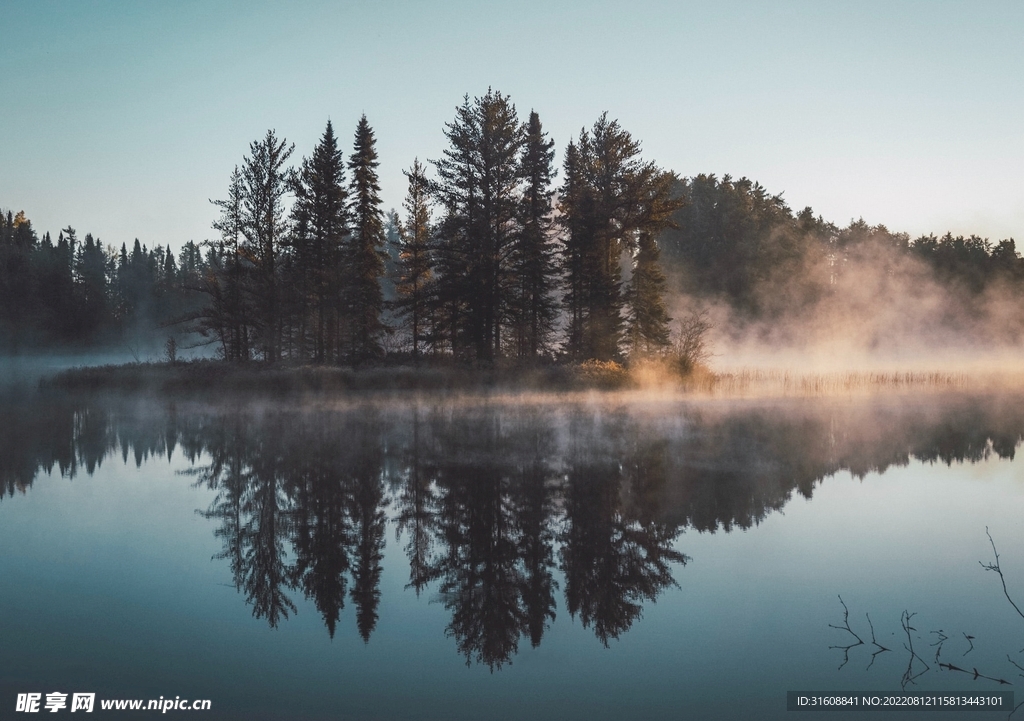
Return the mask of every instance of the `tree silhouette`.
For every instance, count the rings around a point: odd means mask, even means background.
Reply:
[[[384,329],[381,319],[384,301],[379,281],[384,273],[386,259],[384,230],[377,170],[378,165],[375,136],[364,114],[358,123],[349,168],[352,174],[349,193],[350,197],[351,235],[344,261],[345,271],[342,290],[345,311],[349,322],[347,358],[355,363],[378,357],[382,352],[380,337]]]
[[[429,315],[429,289],[432,275],[430,251],[431,231],[429,202],[429,187],[424,168],[416,158],[411,169],[405,172],[409,185],[408,192],[404,204],[407,213],[405,223],[400,226],[396,285],[399,298],[395,303],[400,317],[408,323],[412,344],[412,356],[415,362],[419,360],[419,353]]]
[[[519,211],[519,233],[512,248],[511,262],[514,284],[511,319],[516,355],[521,358],[535,358],[547,348],[557,313],[557,302],[554,294],[557,274],[556,253],[552,238],[552,191],[550,187],[553,177],[554,141],[549,139],[543,130],[538,114],[532,111],[527,122],[521,161],[524,184]]]
[[[343,264],[345,247],[349,234],[349,219],[343,162],[331,122],[329,122],[311,158],[304,159],[292,182],[295,199],[292,212],[294,226],[291,243],[293,265],[290,284],[297,297],[297,352],[300,359],[309,358],[319,364],[338,358],[336,344],[340,331],[342,304],[340,285],[344,278]],[[312,347],[307,351],[307,338]]]

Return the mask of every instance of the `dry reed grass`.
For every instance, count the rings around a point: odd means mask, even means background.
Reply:
[[[822,373],[798,372],[780,369],[742,369],[731,372],[716,372],[703,368],[681,380],[682,389],[691,393],[718,396],[789,396],[812,397],[910,391],[947,391],[988,386],[964,372],[868,371],[842,371]]]

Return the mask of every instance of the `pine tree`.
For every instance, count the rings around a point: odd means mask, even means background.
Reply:
[[[345,259],[345,282],[346,308],[350,323],[348,356],[352,362],[357,363],[382,355],[380,337],[385,329],[381,319],[384,302],[379,280],[384,274],[386,255],[383,249],[385,242],[379,183],[377,172],[378,163],[374,134],[364,114],[357,125],[353,153],[348,165],[352,175],[350,183],[350,209],[352,233]]]
[[[178,270],[176,260],[172,251],[169,246],[165,252],[162,270],[162,280],[166,288],[169,292],[174,290],[176,286],[178,278]]]
[[[339,286],[343,279],[342,268],[343,252],[349,228],[344,164],[330,120],[311,158],[305,159],[293,182],[295,201],[292,213],[295,229],[292,241],[294,268],[291,280],[299,295],[299,336],[300,356],[304,358],[307,329],[312,341],[312,361],[323,364],[335,356],[341,306]]]
[[[420,344],[423,338],[428,312],[428,286],[431,279],[430,246],[431,230],[430,225],[429,188],[424,166],[415,158],[412,168],[405,173],[409,183],[408,193],[404,202],[407,215],[405,223],[400,226],[398,273],[396,285],[399,296],[396,307],[400,316],[408,319],[411,335],[413,360],[418,360]]]
[[[490,361],[502,353],[502,332],[512,316],[513,277],[510,271],[510,251],[518,233],[517,219],[522,176],[520,156],[524,140],[524,131],[513,104],[499,92],[488,90],[487,94],[471,103],[467,95],[452,124],[446,124],[445,134],[450,144],[442,159],[435,162],[439,178],[434,194],[445,211],[439,230],[441,246],[438,261],[448,266],[439,275],[440,300],[450,308],[447,332],[454,352],[461,333],[469,343],[477,360]]]
[[[246,284],[253,267],[251,257],[245,247],[245,220],[244,216],[245,186],[241,170],[236,166],[230,177],[227,199],[210,201],[221,209],[220,218],[213,223],[213,228],[221,233],[221,241],[215,246],[211,246],[211,272],[199,287],[211,297],[207,307],[196,315],[196,330],[203,336],[215,335],[220,342],[223,355],[226,360],[234,362],[248,361],[251,357],[250,334],[253,315],[252,302],[246,293]]]
[[[553,193],[550,188],[553,175],[554,142],[544,133],[537,112],[531,112],[527,126],[521,162],[525,185],[519,209],[519,233],[512,252],[512,273],[515,279],[514,321],[516,354],[520,357],[535,358],[546,346],[557,312],[554,291],[556,266],[554,249],[551,242],[551,200]]]
[[[440,161],[433,161],[440,177],[431,187],[433,195],[441,206],[442,213],[432,250],[435,274],[431,289],[431,299],[434,306],[434,348],[439,349],[445,347],[456,359],[463,355],[463,342],[468,336],[469,303],[473,295],[474,281],[471,271],[474,267],[473,228],[474,219],[479,215],[475,155],[477,143],[474,130],[473,110],[467,95],[456,113],[455,121],[446,124],[445,134],[451,144]]]
[[[284,197],[289,190],[289,170],[284,166],[294,149],[294,144],[290,145],[283,139],[279,140],[273,130],[268,130],[264,138],[250,144],[250,154],[244,161],[241,174],[243,182],[242,207],[242,230],[246,239],[246,255],[252,258],[252,289],[256,314],[253,321],[263,359],[268,362],[275,362],[280,357],[282,326],[279,256],[287,228],[284,216]]]
[[[81,302],[76,304],[79,332],[86,337],[94,337],[107,321],[107,294],[106,259],[100,243],[87,233],[84,240],[76,255],[77,295]]]
[[[565,344],[566,353],[572,358],[581,360],[584,356],[584,333],[587,317],[586,291],[588,282],[587,263],[591,256],[587,253],[590,236],[588,224],[592,216],[590,190],[585,180],[580,149],[575,142],[570,142],[567,148],[563,165],[564,180],[560,191],[559,206],[564,233],[560,269],[565,280],[563,300],[568,316]],[[581,136],[581,144],[589,140],[586,136]]]
[[[49,276],[44,282],[44,292],[48,300],[50,321],[49,330],[59,342],[73,341],[76,333],[76,318],[74,276],[74,262],[77,238],[75,229],[69,226],[59,232],[57,244],[52,253],[49,265]]]

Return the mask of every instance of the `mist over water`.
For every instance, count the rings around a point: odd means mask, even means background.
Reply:
[[[897,633],[902,605],[978,637],[976,663],[1005,676],[1006,654],[992,625],[1009,624],[996,581],[977,577],[988,524],[1006,549],[1006,572],[1014,574],[1019,537],[1013,519],[1024,492],[1011,465],[1024,435],[1024,406],[1019,395],[950,392],[819,398],[678,401],[654,394],[448,398],[424,395],[400,402],[371,397],[341,402],[205,401],[37,394],[0,403],[0,539],[7,549],[1,602],[22,611],[19,629],[2,626],[16,648],[29,648],[25,633],[65,639],[67,669],[40,650],[22,665],[17,686],[92,683],[116,696],[167,694],[168,688],[131,670],[131,637],[164,638],[158,676],[232,711],[223,718],[274,718],[296,707],[308,718],[333,718],[338,709],[371,708],[432,718],[619,717],[628,709],[667,719],[685,708],[706,718],[783,717],[784,692],[791,687],[897,689],[905,660],[891,652],[866,674],[858,659],[839,672],[831,625],[842,619],[836,593],[851,605],[854,628],[868,611],[880,633]],[[89,656],[89,641],[62,619],[82,618],[106,628],[106,606],[121,608],[121,595],[131,599],[126,632],[109,630],[106,643],[122,649],[83,674],[73,660]],[[254,691],[255,660],[285,676]],[[750,699],[722,706],[715,700],[739,679]],[[762,658],[781,642],[790,650],[770,667],[735,660]],[[961,680],[935,670],[928,687],[955,689]],[[48,632],[30,608],[32,600],[57,624]],[[964,547],[952,554],[940,538]],[[58,591],[71,575],[73,591]]]

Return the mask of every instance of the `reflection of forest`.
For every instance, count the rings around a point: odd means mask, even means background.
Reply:
[[[57,468],[64,477],[93,472],[111,453],[140,465],[147,457],[185,453],[199,484],[216,491],[216,499],[203,514],[213,520],[236,585],[257,615],[274,627],[296,609],[292,596],[301,593],[317,607],[332,637],[346,601],[352,602],[359,634],[368,642],[377,622],[385,536],[390,516],[409,563],[409,589],[436,593],[451,616],[447,631],[466,660],[497,668],[512,658],[522,638],[537,646],[554,617],[560,576],[565,608],[605,644],[627,631],[648,603],[674,582],[672,565],[686,562],[674,544],[685,527],[709,532],[749,527],[783,506],[795,491],[809,498],[817,481],[845,468],[858,476],[915,458],[926,461],[978,461],[991,454],[1011,458],[1024,432],[1024,405],[1013,399],[955,397],[918,403],[823,403],[678,405],[643,411],[622,407],[515,405],[364,407],[354,411],[269,408],[129,405],[60,401],[0,404],[0,497],[28,490],[39,470]]]

